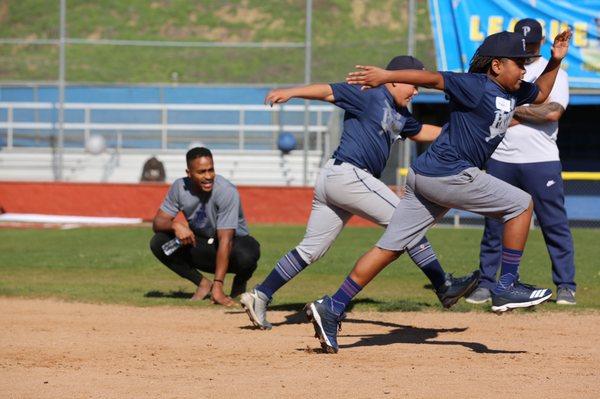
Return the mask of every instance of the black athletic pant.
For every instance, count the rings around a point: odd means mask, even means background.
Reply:
[[[202,278],[200,271],[214,274],[216,263],[216,254],[218,246],[218,240],[209,245],[207,238],[196,236],[196,247],[190,245],[182,246],[169,256],[165,255],[161,248],[163,244],[174,238],[173,234],[158,232],[151,238],[150,247],[154,255],[165,265],[180,276],[190,281],[198,286]],[[227,273],[235,274],[232,290],[232,294],[239,295],[247,280],[251,277],[257,266],[257,262],[260,257],[260,244],[252,237],[248,235],[234,238]]]

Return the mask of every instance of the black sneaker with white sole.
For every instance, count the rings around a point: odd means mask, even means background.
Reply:
[[[518,308],[525,308],[537,305],[549,299],[552,295],[552,291],[549,289],[535,287],[531,285],[516,281],[512,284],[501,291],[492,290],[492,311],[497,312],[504,312],[511,309]]]
[[[477,286],[481,272],[477,270],[466,276],[462,277],[453,277],[452,274],[447,274],[445,284],[435,290],[437,296],[444,308],[449,308],[455,304],[461,297],[469,295]]]

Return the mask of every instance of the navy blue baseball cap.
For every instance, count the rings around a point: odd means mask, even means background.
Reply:
[[[424,70],[425,68],[422,62],[416,58],[411,56],[405,55],[400,55],[402,56],[397,56],[392,59],[387,65],[386,70],[400,70],[411,69]]]
[[[528,44],[531,43],[538,43],[543,40],[542,26],[537,20],[530,18],[526,18],[518,21],[514,28],[514,32],[522,34],[525,38],[525,42]]]
[[[519,33],[503,31],[498,33],[493,34],[485,38],[483,42],[476,51],[476,55],[484,56],[488,56],[496,58],[526,58],[539,57],[539,55],[527,52],[525,39],[523,35]]]

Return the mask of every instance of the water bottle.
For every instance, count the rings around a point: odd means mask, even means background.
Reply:
[[[162,249],[165,255],[169,256],[177,250],[182,245],[181,241],[177,238],[174,238],[162,245]]]

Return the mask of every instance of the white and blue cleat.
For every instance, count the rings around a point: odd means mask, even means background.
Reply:
[[[514,283],[499,292],[492,291],[492,311],[497,312],[503,312],[517,308],[525,308],[534,306],[546,301],[553,295],[551,289],[537,288],[531,285],[515,281]]]
[[[316,301],[309,303],[304,307],[308,318],[312,322],[315,332],[315,337],[319,339],[322,348],[325,353],[337,353],[339,349],[337,338],[338,331],[341,330],[341,321],[345,318],[345,314],[339,315],[333,311],[332,302],[330,296],[326,296]]]

